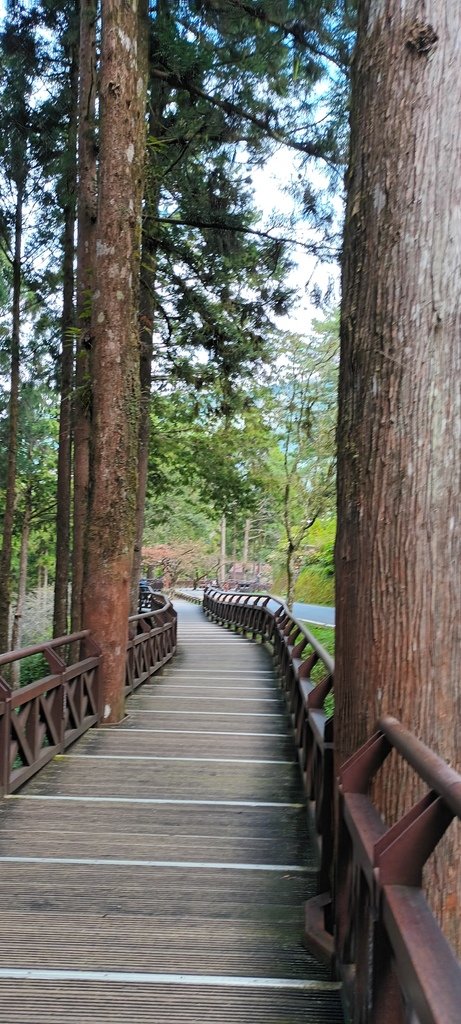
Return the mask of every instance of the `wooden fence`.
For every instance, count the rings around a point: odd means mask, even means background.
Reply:
[[[0,656],[0,668],[40,654],[48,666],[50,672],[38,680],[14,691],[0,675],[0,796],[14,792],[54,757],[65,750],[90,727],[102,721],[103,713],[100,679],[101,655],[87,630]],[[150,610],[129,619],[129,636],[127,650],[125,694],[131,693],[164,665],[176,651],[176,613],[170,601],[162,595],[156,595]]]

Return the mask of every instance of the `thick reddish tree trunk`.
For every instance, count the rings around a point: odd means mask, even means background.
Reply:
[[[351,148],[344,250],[340,388],[337,583],[336,745],[339,763],[370,734],[379,715],[391,712],[447,761],[460,768],[459,575],[460,430],[459,387],[461,320],[459,257],[461,246],[461,145],[459,51],[461,6],[445,0],[428,0],[423,17],[420,0],[362,0],[353,75]],[[436,908],[453,941],[459,931],[453,915],[459,855],[452,836],[436,861],[433,877]],[[412,780],[399,774],[380,793],[387,815],[397,816],[414,794]]]
[[[134,536],[135,530],[139,405],[139,378],[138,293],[144,148],[144,129],[147,62],[145,48],[138,52],[138,30],[140,19],[147,15],[143,3],[120,4],[114,0],[102,0],[100,156],[95,290],[93,294],[93,407],[91,449],[90,511],[88,537],[88,565],[84,596],[84,623],[101,647],[103,655],[104,720],[109,724],[121,720],[124,709],[124,680]]]
[[[78,135],[77,248],[76,299],[78,335],[75,374],[74,422],[74,467],[71,626],[73,632],[81,629],[89,493],[89,451],[91,408],[91,378],[90,357],[92,344],[91,321],[92,293],[94,288],[97,187],[97,145],[95,132],[96,72],[96,0],[81,0],[80,11],[78,114]]]

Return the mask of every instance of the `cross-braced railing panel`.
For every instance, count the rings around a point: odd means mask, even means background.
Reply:
[[[177,626],[177,614],[168,598],[163,595],[150,595],[151,608],[129,619],[129,639],[127,647],[127,656],[125,686],[125,693],[129,694],[145,682],[169,660],[173,657],[176,650]]]
[[[93,657],[68,668],[64,674],[65,682],[65,701],[64,712],[65,716],[64,729],[64,748],[72,743],[89,728],[99,720],[100,716],[98,678],[99,658]]]
[[[62,690],[60,677],[50,676],[35,687],[35,691],[27,695],[20,692],[10,701],[9,773],[11,782],[9,790],[14,791],[34,773],[37,765],[43,766],[58,752],[62,749]]]
[[[42,656],[48,664],[52,674],[16,690],[12,690],[3,678],[0,684],[0,793],[13,792],[99,719],[99,653],[86,630],[71,635],[54,639],[42,644],[8,653],[0,657],[0,666],[7,666],[38,654]]]
[[[87,630],[0,656],[0,668],[40,653],[47,662],[51,674],[18,690],[13,690],[0,675],[0,795],[14,792],[56,755],[62,752],[89,728],[103,720],[102,693],[100,682],[100,653]],[[132,692],[172,657],[176,649],[176,613],[168,598],[156,594],[151,603],[152,609],[129,619],[130,639],[127,646],[126,693]]]

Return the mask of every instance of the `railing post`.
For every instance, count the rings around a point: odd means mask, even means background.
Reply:
[[[10,748],[11,750],[10,737],[11,703],[11,690],[7,683],[0,677],[0,796],[6,796],[10,791]]]

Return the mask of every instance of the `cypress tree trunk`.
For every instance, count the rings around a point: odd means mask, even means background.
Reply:
[[[80,631],[82,620],[83,587],[88,514],[89,474],[89,446],[91,413],[90,356],[92,343],[91,322],[91,296],[94,286],[97,186],[97,145],[95,129],[96,71],[96,0],[81,0],[80,15],[78,118],[78,171],[77,216],[78,227],[77,248],[76,296],[78,336],[75,373],[73,530],[71,615],[72,631]]]
[[[71,102],[68,137],[68,168],[66,176],[66,204],[64,212],[63,257],[63,299],[62,322],[61,385],[57,490],[56,538],[56,560],[53,619],[53,636],[63,636],[68,630],[68,588],[70,553],[72,419],[73,356],[74,352],[72,329],[74,325],[74,246],[75,220],[77,98],[78,90],[77,63],[74,47],[70,70]]]
[[[10,393],[8,413],[8,442],[5,510],[3,524],[2,550],[0,556],[0,653],[8,651],[9,641],[9,613],[10,609],[12,545],[16,492],[17,459],[20,377],[20,308],[24,189],[24,180],[19,178],[17,182],[15,217],[15,234],[13,268],[12,330],[11,340]]]
[[[138,52],[138,27],[147,15],[144,2],[121,5],[113,0],[102,0],[100,160],[95,290],[93,294],[93,408],[91,450],[90,514],[88,536],[88,565],[84,596],[84,625],[91,630],[103,653],[104,718],[107,724],[119,722],[124,712],[124,681],[136,508],[139,395],[138,281],[141,232],[141,210],[145,140],[144,128],[147,62]]]
[[[460,769],[460,732],[461,692],[458,660],[460,609],[459,567],[460,435],[459,402],[459,368],[461,325],[459,286],[460,219],[461,97],[458,51],[461,28],[461,6],[444,0],[430,0],[427,21],[418,0],[401,5],[391,0],[362,0],[353,75],[352,130],[345,237],[341,331],[337,577],[336,745],[339,763],[370,734],[379,715],[393,713],[441,756]],[[451,939],[460,941],[455,915],[459,853],[451,833],[431,869],[435,908]],[[414,796],[413,780],[400,774],[380,794],[385,814],[394,818]]]

